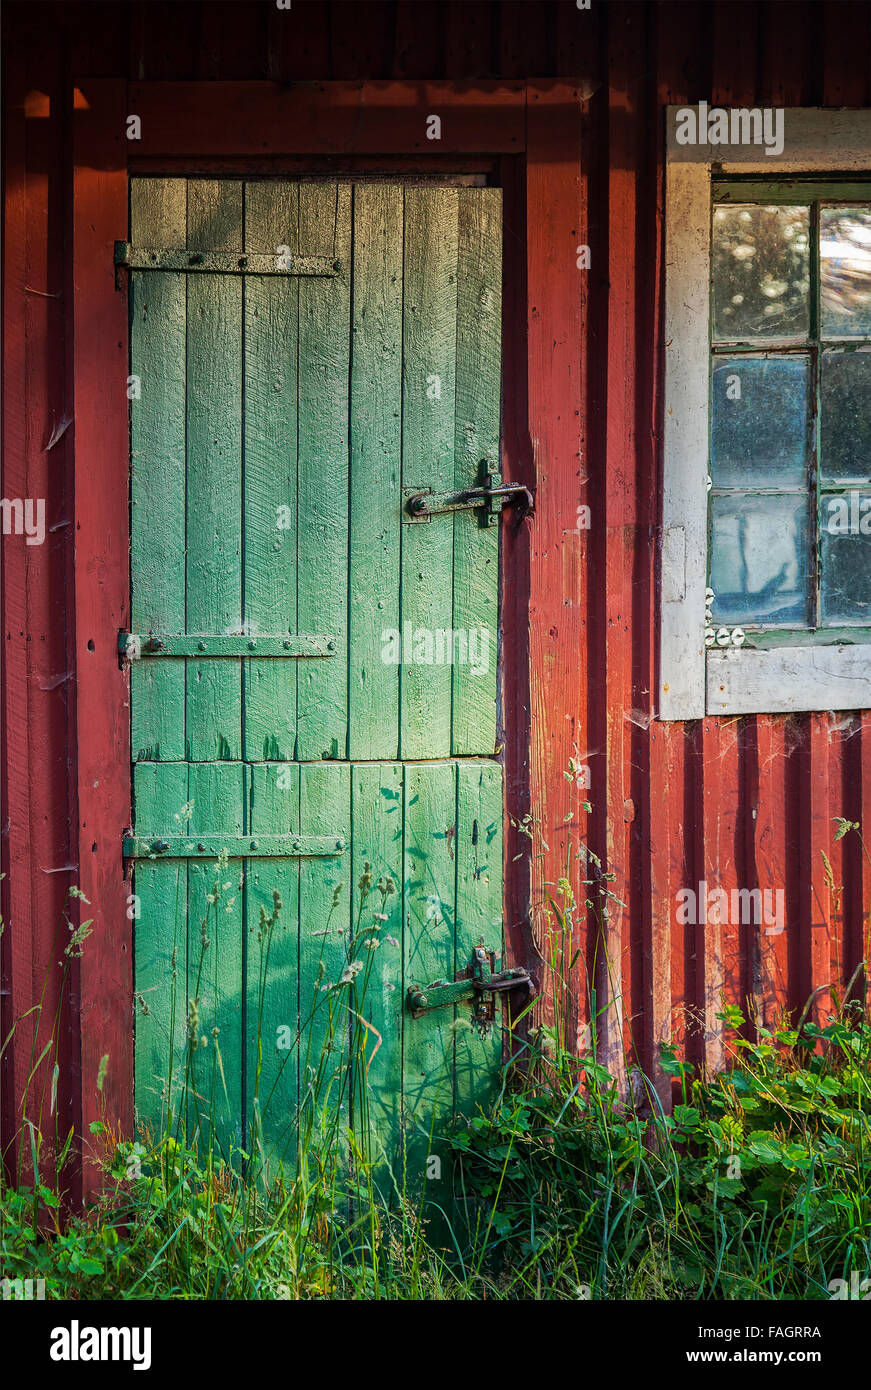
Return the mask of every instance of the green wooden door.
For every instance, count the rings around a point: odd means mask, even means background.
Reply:
[[[403,505],[410,492],[468,487],[499,460],[501,198],[493,189],[138,177],[131,195],[131,478],[132,530],[131,705],[135,820],[129,848],[135,865],[136,1101],[138,1116],[155,1128],[179,1110],[182,1078],[189,1067],[187,1126],[213,1135],[224,1152],[249,1144],[252,1119],[268,1152],[295,1160],[296,1139],[330,1087],[343,1101],[374,1163],[402,1164],[412,1185],[423,1175],[431,1126],[487,1100],[501,1061],[500,1029],[474,1029],[468,1003],[412,1017],[404,1005],[408,986],[456,976],[480,942],[499,954],[502,935],[502,776],[496,753],[499,529],[482,525],[480,508],[412,520]]]

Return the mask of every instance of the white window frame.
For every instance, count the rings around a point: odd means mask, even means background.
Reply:
[[[783,153],[768,156],[761,145],[679,145],[675,138],[676,114],[687,106],[667,107],[665,194],[665,397],[663,436],[663,498],[661,530],[658,719],[685,720],[715,715],[871,709],[871,630],[868,644],[799,645],[766,649],[740,647],[706,648],[704,639],[707,553],[711,217],[712,179],[736,173],[785,174],[871,172],[871,110],[785,109]]]

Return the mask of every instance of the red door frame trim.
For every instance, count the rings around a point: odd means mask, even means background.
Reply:
[[[575,524],[579,483],[579,421],[582,413],[581,300],[576,251],[583,214],[579,172],[582,93],[567,81],[527,82],[304,83],[286,87],[266,82],[135,83],[79,78],[76,95],[74,201],[76,542],[75,559],[80,883],[90,899],[95,930],[81,961],[82,1132],[104,1106],[106,1118],[132,1129],[132,941],[120,847],[130,816],[129,685],[116,656],[117,634],[127,623],[129,551],[126,287],[115,287],[112,242],[128,237],[128,164],[207,160],[340,156],[423,156],[527,156],[519,190],[525,199],[525,249],[510,262],[526,272],[522,323],[506,355],[504,470],[508,478],[539,486],[537,516],[506,542],[504,609],[516,627],[506,652],[518,668],[503,677],[509,796],[558,788],[547,818],[564,824],[564,772],[583,717],[578,624],[563,604],[561,543]],[[528,962],[536,953],[527,928],[552,873],[537,856],[531,871],[515,862],[511,837],[506,842],[506,935],[510,956]],[[531,719],[529,691],[549,704],[544,686],[557,670],[564,690],[576,686],[570,730],[559,708]],[[100,1058],[110,1058],[101,1097],[95,1087]],[[141,139],[127,140],[128,117],[140,116]],[[441,118],[441,140],[427,140],[427,120]],[[506,323],[517,317],[517,285],[511,285]]]
[[[90,905],[81,904],[81,919],[92,918],[92,935],[84,944],[79,964],[80,1118],[85,1158],[82,1180],[86,1198],[99,1182],[98,1168],[88,1161],[91,1121],[99,1118],[132,1132],[132,923],[128,918],[120,838],[130,817],[129,682],[118,661],[117,633],[128,625],[129,514],[128,503],[129,434],[127,400],[128,348],[127,295],[116,289],[112,242],[124,236],[128,215],[125,121],[126,82],[93,79],[76,90],[74,106],[73,271],[75,518],[74,569],[74,642],[76,673],[76,788],[79,884]],[[98,1085],[102,1057],[108,1057],[101,1091]]]

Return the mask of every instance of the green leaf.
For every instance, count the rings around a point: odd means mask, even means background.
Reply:
[[[685,1128],[694,1129],[699,1126],[701,1118],[700,1112],[696,1107],[679,1104],[674,1107],[674,1116],[676,1123]]]

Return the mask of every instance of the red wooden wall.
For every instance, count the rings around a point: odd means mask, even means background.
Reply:
[[[664,105],[704,98],[726,104],[867,106],[871,16],[865,0],[714,0],[593,0],[588,12],[568,0],[426,0],[294,1],[289,13],[268,0],[155,3],[22,3],[4,6],[6,82],[3,497],[46,497],[50,536],[44,547],[5,543],[2,566],[2,911],[2,1031],[39,996],[66,890],[77,871],[74,633],[69,584],[73,541],[72,454],[71,117],[73,76],[151,79],[447,79],[469,84],[486,77],[569,79],[588,96],[575,113],[549,104],[543,80],[528,138],[557,163],[561,196],[524,225],[521,204],[516,238],[507,238],[506,316],[526,324],[526,342],[514,340],[506,381],[506,463],[538,484],[537,517],[506,542],[505,679],[509,813],[534,815],[549,849],[527,872],[518,855],[526,841],[509,841],[508,933],[514,957],[529,964],[544,934],[544,890],[562,874],[567,852],[585,835],[618,898],[603,929],[611,966],[604,968],[597,927],[590,925],[575,975],[574,1029],[587,1022],[586,977],[617,1002],[601,1023],[603,1048],[618,1069],[624,1052],[653,1074],[658,1040],[681,1037],[694,1057],[722,1061],[718,999],[754,1000],[764,1020],[851,976],[862,954],[863,906],[871,905],[871,873],[853,837],[831,845],[834,816],[871,821],[871,714],[756,717],[664,725],[653,720],[660,421]],[[750,927],[692,928],[676,925],[675,894],[704,880],[712,886],[785,888],[788,920],[783,934],[769,937]],[[589,243],[593,268],[578,274],[576,298],[525,305],[524,229],[536,283],[547,285],[548,267]],[[61,1130],[78,1117],[80,1046],[75,995],[62,1021]],[[28,1043],[7,1053],[3,1107],[9,1124],[30,1051]],[[572,755],[591,767],[591,789],[579,789],[563,776]],[[528,395],[548,428],[532,439],[525,424]],[[829,852],[840,894],[830,903],[820,850]],[[578,506],[591,506],[591,529],[577,529]]]

